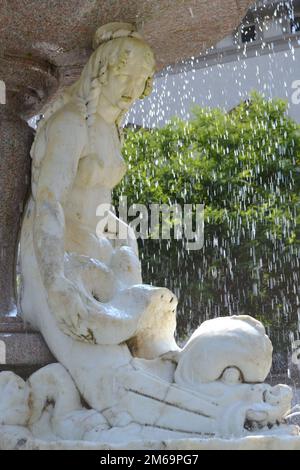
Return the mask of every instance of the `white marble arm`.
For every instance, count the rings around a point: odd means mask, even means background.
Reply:
[[[78,163],[87,138],[85,124],[76,112],[64,110],[61,116],[59,115],[48,125],[46,138],[47,142],[46,151],[41,165],[37,183],[35,201],[35,210],[33,226],[33,245],[43,285],[47,293],[49,307],[56,319],[62,331],[68,334],[76,329],[75,324],[78,315],[86,316],[86,308],[80,292],[65,276],[64,270],[65,248],[64,244],[65,232],[65,219],[63,207],[64,202],[73,184],[77,171]]]
[[[54,283],[56,279],[64,276],[64,243],[65,221],[62,205],[74,181],[80,156],[86,141],[86,131],[81,117],[73,112],[64,111],[61,118],[57,116],[53,122],[49,124],[47,135],[47,143],[46,154],[43,159],[37,184],[35,207],[35,215],[33,231],[34,248],[43,282],[46,290]]]

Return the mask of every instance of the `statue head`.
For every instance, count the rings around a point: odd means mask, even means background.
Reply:
[[[221,380],[227,383],[237,383],[241,382],[252,383],[259,383],[264,381],[270,370],[272,362],[272,344],[266,334],[264,326],[258,321],[246,315],[222,317],[204,321],[194,333],[180,354],[175,375],[176,383],[195,389],[198,385]]]
[[[119,110],[118,121],[129,109],[135,100],[147,96],[151,91],[152,78],[155,71],[155,62],[153,54],[150,48],[136,31],[132,25],[125,23],[111,23],[98,29],[95,35],[93,46],[96,48],[83,70],[81,77],[73,89],[87,105],[87,117],[91,122],[98,109],[103,115],[103,107],[113,107]]]
[[[96,31],[93,42],[93,47],[96,51],[100,46],[113,40],[118,40],[114,42],[115,53],[109,57],[109,64],[112,72],[117,76],[120,74],[134,75],[141,78],[145,75],[146,80],[142,94],[136,97],[142,99],[150,94],[152,87],[152,78],[155,71],[155,61],[153,53],[149,46],[145,42],[142,36],[138,33],[133,25],[129,23],[124,23],[114,22],[101,27]]]
[[[113,106],[118,109],[116,124],[120,124],[124,115],[136,99],[145,97],[151,93],[153,76],[155,71],[155,62],[153,52],[140,35],[136,31],[133,25],[126,23],[110,23],[101,27],[96,31],[93,42],[94,51],[84,68],[79,79],[71,86],[67,88],[57,100],[53,102],[44,113],[44,118],[40,121],[37,131],[41,130],[51,116],[70,101],[76,100],[81,111],[90,126],[93,122],[95,115],[100,108]],[[103,115],[105,110],[101,109]]]

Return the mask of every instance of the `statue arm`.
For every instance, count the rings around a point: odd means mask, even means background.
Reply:
[[[47,143],[46,154],[42,161],[37,187],[33,233],[34,245],[35,252],[44,286],[47,290],[58,278],[64,277],[64,243],[65,221],[63,205],[75,179],[80,156],[84,147],[86,135],[85,126],[80,117],[74,113],[65,113],[56,118],[49,126],[47,134]]]

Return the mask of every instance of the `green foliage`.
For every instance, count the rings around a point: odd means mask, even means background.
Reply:
[[[186,122],[176,119],[162,129],[133,131],[128,129],[123,150],[124,157],[128,163],[128,173],[113,195],[117,206],[120,194],[128,196],[128,205],[139,202],[148,205],[152,203],[205,203],[205,245],[203,250],[188,253],[179,241],[166,241],[148,240],[142,244],[144,281],[169,287],[180,295],[179,314],[179,336],[182,337],[203,320],[217,315],[236,314],[249,314],[262,319],[266,326],[272,327],[270,331],[273,341],[280,343],[287,340],[289,330],[297,332],[297,309],[299,305],[300,283],[299,279],[300,241],[300,127],[286,115],[286,103],[280,100],[267,101],[255,92],[249,102],[241,104],[228,114],[218,109],[214,110],[195,108],[193,121]]]

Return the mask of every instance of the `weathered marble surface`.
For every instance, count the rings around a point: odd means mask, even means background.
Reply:
[[[100,203],[109,207],[112,190],[124,175],[125,165],[121,156],[120,123],[124,114],[135,100],[149,93],[155,68],[153,53],[131,24],[114,23],[98,29],[94,42],[95,51],[84,68],[80,80],[54,103],[39,126],[32,149],[32,193],[26,210],[21,233],[21,261],[22,283],[20,303],[25,321],[41,333],[59,363],[47,366],[34,373],[26,382],[11,372],[1,372],[0,377],[0,436],[6,435],[0,445],[6,448],[27,441],[33,446],[36,438],[50,442],[73,441],[109,443],[121,446],[138,441],[143,445],[150,441],[213,437],[237,438],[257,433],[293,435],[298,433],[298,427],[284,426],[284,420],[291,408],[292,392],[286,385],[269,386],[263,383],[270,370],[272,359],[272,346],[262,324],[249,316],[220,318],[204,322],[181,351],[174,339],[177,300],[169,289],[143,285],[136,241],[132,231],[111,212],[99,215],[98,207]],[[125,236],[118,238],[121,229],[125,231]],[[82,406],[82,397],[90,408]]]

